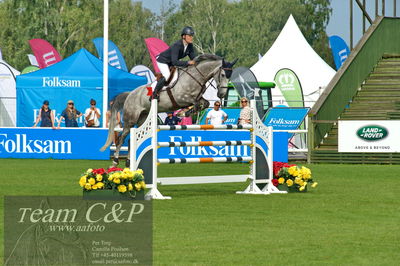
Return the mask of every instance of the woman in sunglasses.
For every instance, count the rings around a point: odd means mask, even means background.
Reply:
[[[241,104],[242,109],[240,113],[239,121],[238,121],[240,125],[250,124],[251,122],[251,110],[249,106],[249,102],[247,98],[246,97],[242,97],[240,101],[240,106]]]
[[[74,103],[72,100],[69,100],[66,107],[61,114],[58,125],[58,128],[60,128],[60,125],[63,119],[65,119],[65,126],[68,127],[78,127],[77,120],[77,118],[81,117],[83,114],[75,108]]]

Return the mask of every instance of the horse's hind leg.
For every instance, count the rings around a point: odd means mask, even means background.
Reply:
[[[114,152],[113,166],[117,166],[119,163],[119,153],[122,146],[124,142],[126,137],[129,133],[130,131],[130,127],[128,126],[124,126],[122,133],[119,138],[116,147],[115,154]]]

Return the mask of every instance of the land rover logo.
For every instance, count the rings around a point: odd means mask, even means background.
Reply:
[[[388,136],[388,130],[385,128],[380,126],[374,125],[368,125],[370,126],[365,126],[360,128],[357,132],[357,136],[367,141],[375,141],[383,139]]]

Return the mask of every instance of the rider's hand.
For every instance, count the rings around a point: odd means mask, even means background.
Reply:
[[[194,65],[195,63],[195,61],[193,60],[191,60],[189,61],[188,62],[189,65]]]

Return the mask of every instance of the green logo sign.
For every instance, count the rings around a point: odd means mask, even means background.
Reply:
[[[357,130],[357,136],[362,139],[368,141],[375,141],[384,139],[388,134],[388,130],[385,128],[380,126],[374,125],[370,125],[368,126],[364,126]]]

